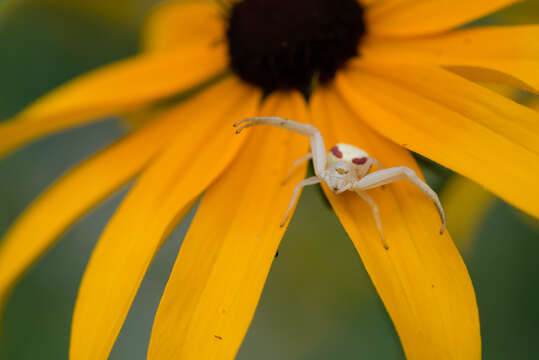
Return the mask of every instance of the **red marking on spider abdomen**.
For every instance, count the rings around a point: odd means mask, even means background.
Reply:
[[[356,158],[352,159],[352,162],[357,165],[362,165],[366,163],[367,161],[367,157],[363,157],[361,158]]]
[[[335,157],[339,158],[339,159],[343,157],[343,155],[341,151],[339,150],[337,146],[335,146],[330,149],[330,150]]]

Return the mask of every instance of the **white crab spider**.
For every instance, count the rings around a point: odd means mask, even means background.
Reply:
[[[387,249],[389,248],[384,237],[378,208],[375,201],[364,191],[403,179],[407,179],[431,199],[435,204],[441,218],[442,224],[440,235],[444,231],[446,224],[445,215],[437,194],[423,181],[417,175],[412,169],[402,166],[384,169],[375,158],[370,157],[368,153],[361,149],[351,145],[340,143],[331,148],[327,155],[323,139],[318,129],[311,125],[276,117],[254,117],[241,120],[234,124],[234,128],[243,125],[235,131],[238,134],[247,127],[264,124],[280,127],[308,137],[310,141],[311,152],[294,163],[287,177],[291,174],[294,168],[305,161],[312,159],[314,168],[315,176],[302,180],[295,188],[287,210],[281,223],[283,227],[286,221],[302,187],[319,183],[324,181],[333,193],[338,194],[348,190],[355,192],[372,207],[375,220],[380,233],[383,245]],[[374,163],[380,169],[369,174],[367,174]]]

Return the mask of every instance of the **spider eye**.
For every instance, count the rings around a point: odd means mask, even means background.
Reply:
[[[333,146],[330,150],[332,154],[336,157],[340,159],[343,157],[343,153],[341,152],[337,146]]]
[[[366,163],[367,161],[367,157],[362,157],[360,158],[356,158],[352,159],[352,162],[357,165],[362,165]]]
[[[348,174],[348,171],[344,169],[340,168],[336,168],[336,170],[339,174],[343,175],[344,174]]]

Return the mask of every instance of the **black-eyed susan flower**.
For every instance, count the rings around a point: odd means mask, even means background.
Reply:
[[[78,78],[37,101],[13,119],[0,125],[0,154],[4,155],[34,139],[111,115],[157,106],[155,118],[70,171],[35,201],[6,234],[0,249],[0,298],[3,302],[16,280],[82,214],[132,178],[138,179],[101,236],[85,272],[74,311],[70,352],[70,359],[107,359],[147,268],[165,238],[204,191],[201,203],[180,251],[157,312],[148,352],[148,359],[233,359],[247,330],[284,229],[278,226],[295,184],[305,176],[305,166],[283,185],[282,181],[293,162],[309,150],[303,137],[272,128],[256,128],[241,138],[233,135],[232,123],[247,116],[276,115],[317,126],[329,144],[344,142],[361,147],[387,167],[406,166],[420,172],[407,148],[421,154],[477,182],[522,210],[538,217],[539,114],[469,80],[504,83],[536,93],[539,88],[539,26],[460,28],[466,24],[517,0],[367,0],[359,2],[352,0],[246,0],[239,2],[169,2],[158,8],[147,23],[142,54]],[[479,359],[481,352],[478,315],[474,292],[468,273],[448,233],[439,235],[439,217],[431,200],[405,181],[370,192],[379,207],[389,250],[384,249],[369,206],[353,194],[325,193],[354,243],[393,321],[408,359]],[[175,96],[190,89],[196,94],[178,103]]]

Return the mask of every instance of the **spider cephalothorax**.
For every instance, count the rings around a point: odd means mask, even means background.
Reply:
[[[339,143],[331,148],[327,155],[327,172],[333,175],[328,177],[327,185],[337,194],[349,189],[349,185],[365,176],[369,171],[372,165],[374,164],[381,168],[380,164],[366,152],[359,148],[349,144]]]
[[[315,176],[303,180],[296,186],[287,210],[280,226],[284,225],[302,187],[319,183],[324,181],[334,194],[339,194],[347,190],[354,191],[372,207],[375,220],[381,235],[383,245],[387,250],[389,247],[384,238],[378,207],[374,200],[364,191],[403,179],[407,179],[429,197],[435,204],[442,220],[442,226],[440,231],[442,235],[446,225],[445,215],[437,194],[410,168],[402,166],[384,169],[377,160],[361,149],[352,145],[340,143],[331,148],[327,155],[322,136],[316,127],[277,117],[255,117],[242,120],[234,124],[235,127],[243,124],[235,133],[240,133],[244,128],[262,124],[270,125],[286,129],[309,137],[311,152],[294,163],[293,168],[305,161],[312,158]],[[379,170],[369,173],[369,172],[373,164],[377,166]]]

